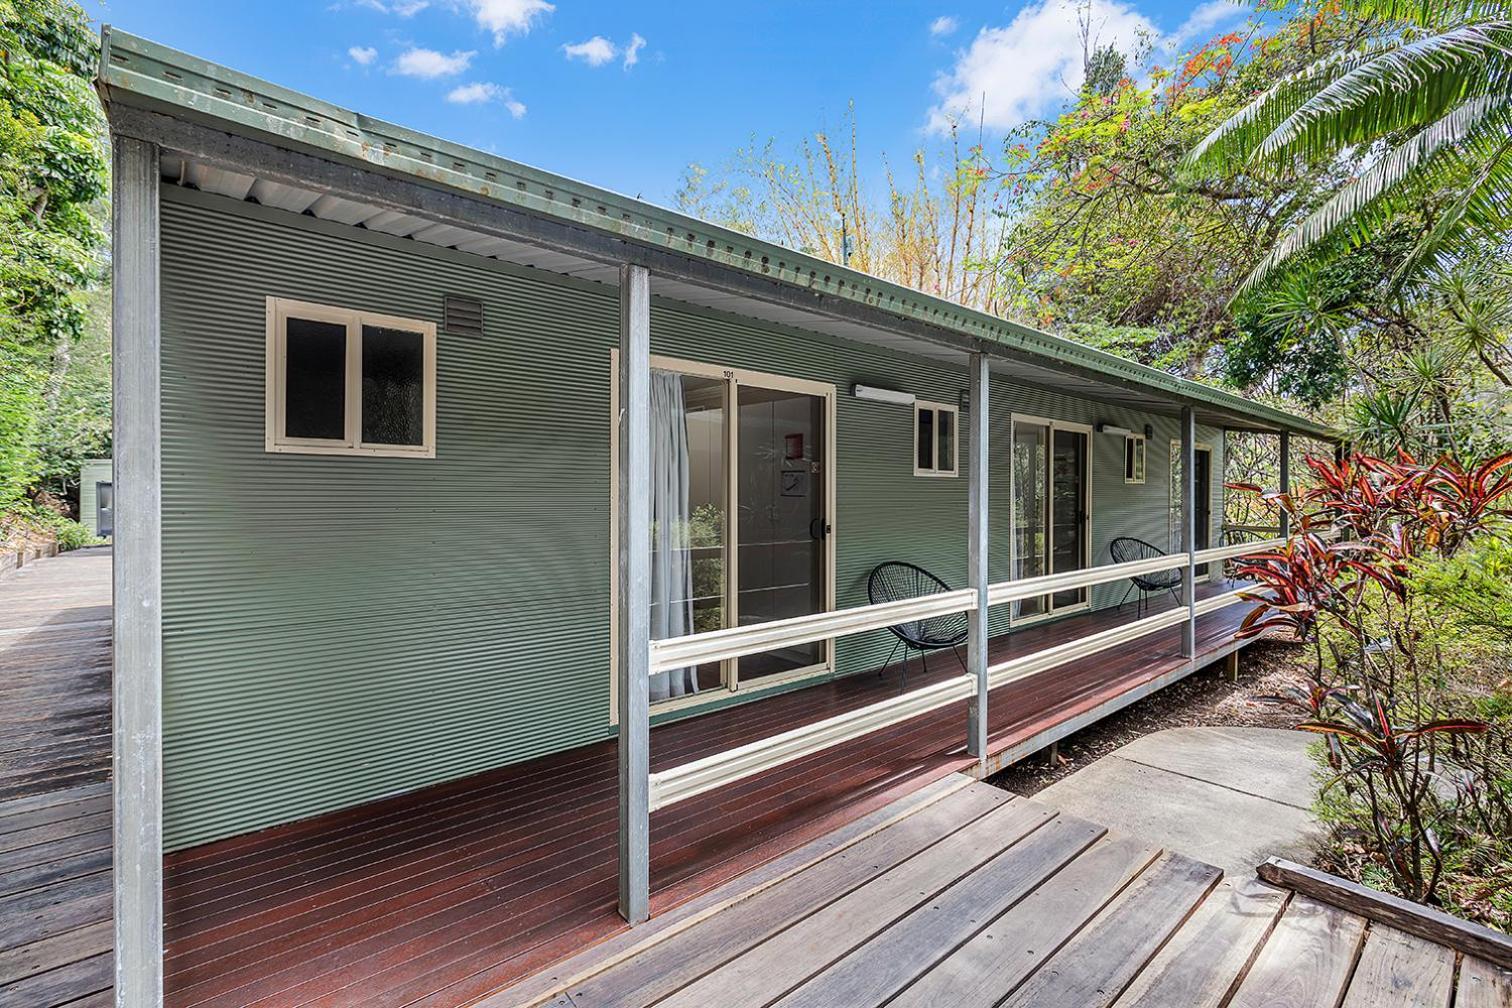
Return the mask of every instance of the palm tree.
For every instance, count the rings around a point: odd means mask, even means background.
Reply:
[[[1404,212],[1422,216],[1422,236],[1391,277],[1394,288],[1436,263],[1452,262],[1512,231],[1512,11],[1507,0],[1338,0],[1341,14],[1396,25],[1385,38],[1357,51],[1333,54],[1282,80],[1206,137],[1185,159],[1193,174],[1303,159],[1316,163],[1348,154],[1362,155],[1367,167],[1285,235],[1240,285],[1240,294],[1274,274],[1280,264],[1321,246],[1362,243]]]

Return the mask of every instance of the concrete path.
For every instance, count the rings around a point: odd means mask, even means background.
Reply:
[[[1038,793],[1035,798],[1072,814],[1097,820],[1114,830],[1144,838],[1244,877],[1268,857],[1281,856],[1307,864],[1321,829],[1310,814],[1316,766],[1306,751],[1314,736],[1287,730],[1260,728],[1186,727],[1165,730],[1140,738]]]

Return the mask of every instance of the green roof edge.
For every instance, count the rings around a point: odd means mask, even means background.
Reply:
[[[910,321],[938,327],[969,338],[1073,366],[1249,418],[1267,426],[1332,440],[1338,433],[1313,420],[974,309],[630,197],[364,115],[105,25],[102,29],[99,84],[111,102],[132,94],[145,107],[272,138],[275,142],[397,172],[523,210],[881,310]]]

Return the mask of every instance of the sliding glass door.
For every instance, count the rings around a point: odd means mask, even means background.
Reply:
[[[1015,416],[1012,422],[1011,455],[1012,514],[1011,567],[1014,580],[1084,569],[1089,562],[1090,479],[1091,427],[1038,418]],[[1084,587],[1014,602],[1011,616],[1017,621],[1085,607],[1089,600]]]
[[[657,639],[826,611],[831,605],[830,485],[828,467],[833,387],[656,357],[651,390],[652,638]],[[804,675],[830,666],[831,645],[821,642],[653,675],[651,701],[667,702],[700,694]]]
[[[737,387],[738,410],[737,613],[741,626],[824,611],[826,607],[826,540],[828,528],[824,481],[825,399],[819,396],[743,383]],[[738,659],[738,681],[747,682],[822,665],[826,659],[826,644],[816,642]]]

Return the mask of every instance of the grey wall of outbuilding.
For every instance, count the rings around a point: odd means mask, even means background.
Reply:
[[[99,483],[111,483],[113,478],[113,461],[109,459],[92,459],[83,461],[80,474],[79,505],[79,520],[92,534],[99,535],[98,497],[97,488]]]
[[[173,849],[284,822],[605,738],[609,733],[610,351],[617,339],[617,301],[613,289],[168,186],[162,207],[164,772],[166,846]],[[837,603],[863,604],[866,575],[880,561],[906,558],[959,585],[965,576],[966,480],[913,477],[911,410],[849,396],[854,382],[904,389],[928,400],[958,402],[965,373],[924,359],[661,301],[653,309],[653,351],[837,385]],[[481,298],[485,307],[482,339],[440,334],[438,345],[438,448],[435,460],[270,454],[264,451],[264,303],[269,294],[441,322],[442,297],[452,292]],[[1145,485],[1122,483],[1122,438],[1093,435],[1093,563],[1108,563],[1107,541],[1120,534],[1167,542],[1167,446],[1178,423],[998,380],[993,387],[992,579],[1008,578],[1008,426],[1011,413],[1153,430]],[[841,673],[873,667],[888,654],[886,637],[843,639],[837,657]],[[1221,517],[1221,431],[1200,431],[1215,447],[1214,542]],[[1118,601],[1123,584],[1096,591],[1096,605]]]

